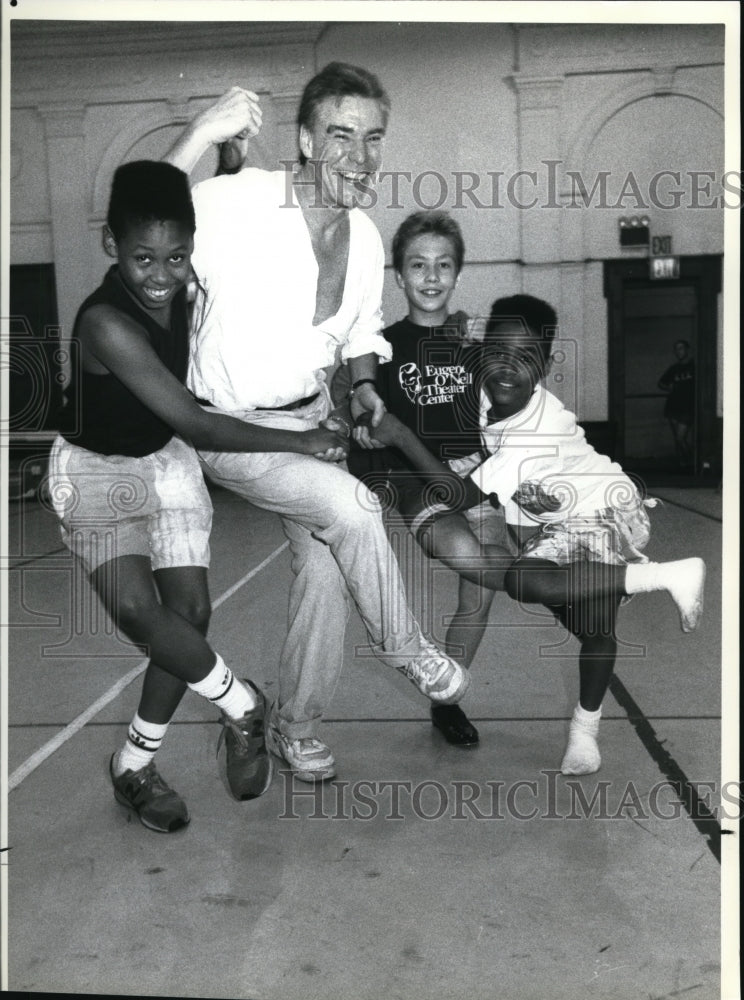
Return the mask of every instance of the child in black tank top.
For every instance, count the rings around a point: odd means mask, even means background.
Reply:
[[[252,799],[267,790],[273,770],[264,740],[265,697],[254,684],[238,680],[205,640],[210,614],[207,573],[212,508],[194,446],[229,451],[296,451],[337,462],[346,452],[345,440],[327,427],[301,433],[266,428],[202,408],[184,386],[188,361],[188,315],[186,294],[195,223],[187,177],[168,163],[140,161],[119,167],[114,177],[103,247],[118,262],[79,310],[73,333],[80,346],[81,369],[72,374],[59,434],[50,455],[49,488],[64,540],[82,564],[106,610],[125,635],[150,653],[141,698],[124,746],[110,758],[110,772],[116,800],[135,811],[146,828],[169,833],[189,823],[187,805],[156,771],[154,757],[187,686],[220,708],[222,728],[218,750],[227,787],[235,799]]]

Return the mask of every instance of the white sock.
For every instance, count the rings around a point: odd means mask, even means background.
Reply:
[[[137,771],[148,765],[154,757],[162,742],[169,724],[154,724],[143,719],[136,713],[130,724],[125,745],[115,756],[113,766],[114,772],[117,776],[128,770]]]
[[[567,747],[561,765],[561,773],[575,775],[590,774],[599,770],[601,763],[601,758],[597,742],[597,738],[601,713],[601,707],[595,711],[587,711],[577,704],[570,723]]]
[[[200,681],[187,684],[190,689],[209,700],[224,712],[230,719],[239,720],[256,706],[257,702],[253,691],[238,680],[219,655],[216,655],[216,663],[208,675]]]
[[[664,590],[668,591],[678,608],[682,631],[689,632],[696,628],[702,614],[705,576],[705,564],[702,559],[695,557],[686,559],[661,563],[639,563],[626,565],[625,590],[627,594]]]

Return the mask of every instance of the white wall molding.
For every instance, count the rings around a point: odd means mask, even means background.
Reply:
[[[580,170],[592,144],[606,123],[616,114],[628,105],[646,98],[659,96],[658,88],[660,79],[658,72],[649,71],[635,75],[622,86],[605,95],[580,119],[571,136],[566,140],[565,161],[567,170]],[[722,90],[699,82],[677,82],[677,71],[671,72],[668,68],[663,71],[662,81],[663,95],[686,97],[706,105],[723,120]]]
[[[723,62],[724,54],[722,26],[711,24],[688,25],[676,24],[619,24],[516,24],[519,71],[526,74],[543,71],[549,65],[554,74],[579,74],[606,71],[609,66],[615,71],[646,71],[658,65],[679,66],[717,65]]]
[[[24,64],[50,59],[80,60],[83,52],[85,58],[154,55],[159,57],[167,53],[203,52],[211,48],[221,51],[264,49],[268,47],[313,46],[326,27],[326,22],[218,21],[166,21],[161,16],[155,21],[57,21],[13,22],[11,38],[13,56],[22,72]]]

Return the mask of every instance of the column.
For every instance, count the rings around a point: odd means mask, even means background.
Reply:
[[[561,206],[558,199],[559,179],[562,173],[562,148],[560,131],[563,76],[538,77],[518,75],[513,77],[518,99],[519,155],[520,170],[525,173],[513,182],[513,196],[520,209],[520,256],[527,263],[554,262],[561,259],[559,240]]]
[[[61,338],[64,343],[71,335],[76,312],[85,297],[92,291],[88,220],[90,199],[88,166],[86,158],[84,127],[85,106],[75,103],[40,105],[39,111],[44,123],[46,139],[49,183],[51,202],[51,226]]]

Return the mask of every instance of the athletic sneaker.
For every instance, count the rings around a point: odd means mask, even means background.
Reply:
[[[222,729],[218,740],[217,753],[222,778],[232,796],[240,801],[256,798],[266,791],[272,780],[272,762],[266,747],[265,731],[266,702],[262,692],[250,681],[245,678],[244,683],[254,691],[258,703],[239,720],[232,720],[223,713],[221,717]]]
[[[336,775],[335,760],[329,748],[319,740],[308,737],[291,740],[279,731],[275,725],[271,725],[268,731],[267,740],[270,751],[287,762],[298,779],[311,783],[322,781],[332,778]]]
[[[186,805],[179,795],[168,786],[156,769],[153,761],[144,767],[136,771],[128,769],[118,776],[113,772],[115,753],[110,759],[110,773],[116,801],[136,812],[144,826],[153,831],[167,833],[173,832],[186,826],[190,820]]]
[[[463,667],[432,644],[423,639],[421,652],[396,668],[410,679],[424,695],[437,704],[453,704],[461,700],[470,685],[470,674]]]

